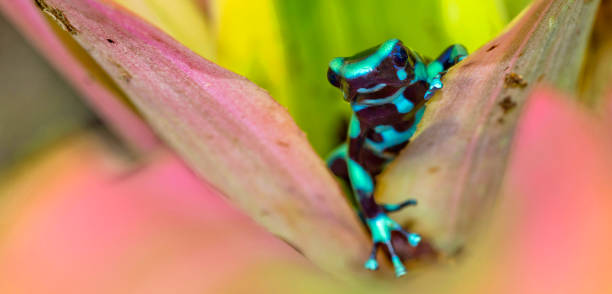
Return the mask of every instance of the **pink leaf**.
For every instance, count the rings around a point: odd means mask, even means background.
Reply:
[[[119,8],[102,1],[37,0],[38,5],[57,20],[119,85],[161,137],[179,153],[193,169],[267,229],[294,245],[319,266],[336,273],[359,268],[368,250],[366,237],[353,213],[345,201],[337,184],[285,110],[253,83],[200,57],[156,29]]]
[[[425,293],[590,293],[612,293],[612,285],[609,280],[612,266],[612,231],[610,227],[612,220],[612,172],[612,138],[609,134],[609,127],[603,120],[557,92],[547,88],[537,87],[525,105],[524,113],[519,122],[503,192],[496,205],[479,226],[478,235],[470,239],[462,254],[455,259],[462,262],[442,271],[438,271],[406,284],[404,292]]]
[[[14,177],[0,189],[0,210],[2,214],[0,237],[3,241],[0,249],[0,293],[168,293],[172,292],[193,293],[213,293],[235,277],[247,278],[240,274],[253,268],[282,263],[287,269],[301,268],[315,272],[314,268],[286,244],[270,235],[251,220],[224,201],[215,190],[196,177],[179,158],[166,150],[158,152],[144,163],[127,162],[106,148],[99,138],[90,135],[69,141],[30,164],[21,175]]]
[[[609,293],[612,289],[609,280],[612,264],[612,232],[609,227],[612,222],[612,174],[610,170],[612,163],[612,137],[606,124],[592,113],[585,111],[565,97],[549,89],[535,89],[519,127],[507,181],[509,190],[505,197],[503,208],[509,209],[503,212],[511,227],[503,237],[508,244],[500,248],[507,251],[506,259],[500,261],[505,267],[498,278],[506,282],[498,288],[510,293]]]

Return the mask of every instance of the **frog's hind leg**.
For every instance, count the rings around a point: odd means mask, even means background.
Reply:
[[[350,185],[350,180],[348,174],[347,163],[346,161],[348,149],[346,142],[333,150],[329,155],[326,160],[327,166],[331,170],[333,174],[340,178],[348,185]]]
[[[361,164],[354,160],[356,154],[351,153],[348,159],[348,170],[353,190],[365,219],[365,223],[371,234],[373,245],[370,256],[364,265],[365,269],[374,270],[378,269],[378,263],[376,257],[376,253],[381,245],[386,248],[398,277],[406,274],[406,269],[396,252],[392,242],[392,232],[398,232],[405,236],[411,246],[415,247],[420,243],[420,235],[407,232],[396,222],[387,215],[387,212],[397,211],[403,207],[416,204],[415,200],[409,200],[396,205],[377,204],[374,198],[375,175],[371,173]]]
[[[365,219],[362,213],[359,208],[356,198],[352,193],[350,179],[348,173],[347,161],[348,147],[346,142],[333,150],[326,159],[326,163],[328,167],[332,172],[332,173],[343,181],[345,185],[344,190],[347,195],[347,199],[353,208],[357,213],[363,223],[365,224]]]

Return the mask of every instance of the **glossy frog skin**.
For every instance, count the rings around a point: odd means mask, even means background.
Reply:
[[[391,242],[391,232],[400,232],[412,246],[417,246],[421,239],[419,235],[407,232],[386,214],[397,211],[406,206],[416,205],[416,200],[410,199],[398,204],[378,204],[373,197],[376,184],[375,178],[383,169],[409,142],[416,130],[425,110],[425,104],[435,91],[442,88],[441,77],[452,66],[467,56],[467,50],[461,45],[453,45],[448,48],[435,60],[431,61],[406,47],[398,39],[391,39],[378,46],[362,52],[352,57],[332,59],[328,71],[328,80],[334,86],[342,90],[345,101],[349,102],[353,111],[349,126],[347,141],[332,152],[327,162],[333,173],[342,179],[351,187],[352,193],[351,197],[360,217],[371,233],[373,244],[371,255],[364,266],[372,271],[378,269],[376,255],[378,247],[382,245],[387,248],[397,276],[406,274],[406,269],[395,251]]]

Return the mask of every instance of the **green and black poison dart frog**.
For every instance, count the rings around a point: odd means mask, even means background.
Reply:
[[[467,56],[467,50],[461,45],[453,45],[446,49],[437,59],[432,61],[409,49],[396,39],[391,39],[378,46],[346,58],[335,58],[329,63],[328,80],[332,85],[342,90],[345,101],[350,103],[353,113],[350,120],[347,141],[332,152],[327,161],[328,165],[334,174],[345,181],[351,189],[354,202],[359,215],[371,234],[373,242],[373,247],[370,257],[365,263],[365,268],[372,270],[378,269],[376,255],[379,244],[387,247],[397,277],[406,274],[406,269],[395,251],[391,242],[391,233],[395,231],[403,234],[411,246],[417,246],[422,238],[418,234],[406,232],[401,226],[389,217],[386,213],[397,211],[407,206],[416,205],[416,200],[410,199],[398,204],[379,204],[374,200],[375,178],[382,170],[409,142],[425,111],[425,104],[435,91],[442,88],[441,77],[451,67]]]

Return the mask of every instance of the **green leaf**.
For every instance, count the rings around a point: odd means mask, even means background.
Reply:
[[[505,8],[496,1],[468,0],[439,0],[439,5],[441,12],[441,18],[439,21],[443,24],[445,32],[449,37],[451,43],[460,43],[466,46],[470,52],[481,46],[485,42],[489,40],[499,33],[507,22],[507,17]]]
[[[332,58],[339,56],[348,56],[381,43],[390,38],[398,38],[415,50],[425,55],[436,56],[452,43],[463,43],[469,46],[470,51],[480,46],[489,40],[501,30],[509,18],[504,8],[495,1],[486,1],[468,0],[440,1],[418,0],[413,1],[393,0],[389,1],[351,0],[327,1],[322,0],[304,1],[289,1],[277,0],[278,13],[288,54],[287,60],[291,97],[285,100],[290,112],[298,124],[308,135],[309,139],[319,154],[324,155],[343,140],[343,120],[346,121],[349,113],[349,107],[341,98],[341,93],[327,83],[326,74],[328,63]]]
[[[526,6],[535,1],[529,0],[503,0],[503,5],[505,8],[508,16],[512,18],[513,17],[519,14]],[[500,1],[495,1],[498,2]]]

